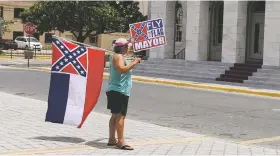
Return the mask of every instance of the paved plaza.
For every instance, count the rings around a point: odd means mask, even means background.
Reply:
[[[126,151],[106,146],[108,135],[108,124],[109,116],[102,113],[92,112],[81,129],[72,126],[44,122],[44,119],[47,108],[47,102],[42,101],[0,92],[0,109],[1,123],[0,132],[1,136],[0,145],[0,154],[9,155],[20,155],[18,154],[31,155],[37,154],[41,155],[48,154],[54,155],[58,154],[93,155],[91,154],[105,155],[114,155],[118,154],[139,155],[223,155],[277,155],[279,151],[267,148],[255,146],[247,146],[230,140],[226,140],[169,128],[127,119],[125,133],[127,143],[134,146],[135,150],[131,151]],[[99,103],[96,105],[105,105],[104,103]]]

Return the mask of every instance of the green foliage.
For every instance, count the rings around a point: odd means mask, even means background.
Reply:
[[[2,35],[9,30],[9,25],[14,23],[14,21],[9,21],[1,19],[0,20],[1,20],[0,25],[0,38],[2,38]]]
[[[29,8],[24,11],[21,15],[23,22],[32,22],[37,25],[37,29],[38,33],[42,34],[49,31],[53,30],[57,30],[61,32],[70,31],[77,39],[77,41],[82,42],[93,32],[97,35],[98,34],[106,32],[126,32],[128,29],[128,25],[132,23],[143,21],[145,18],[139,10],[138,3],[136,2],[127,2],[125,1],[118,4],[114,1],[39,1]]]
[[[116,9],[118,13],[119,19],[116,24],[117,27],[118,25],[118,30],[122,32],[125,32],[129,30],[129,24],[130,24],[147,20],[147,16],[143,16],[143,14],[139,11],[139,7],[138,6],[139,2],[135,1],[119,1],[121,2],[109,1],[110,5]]]

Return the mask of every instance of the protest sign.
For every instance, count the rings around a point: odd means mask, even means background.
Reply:
[[[129,25],[130,29],[130,35],[134,40],[135,41],[133,47],[135,52],[145,50],[162,46],[166,45],[166,38],[165,33],[163,20],[161,19],[152,19],[154,20],[149,20],[132,24]]]

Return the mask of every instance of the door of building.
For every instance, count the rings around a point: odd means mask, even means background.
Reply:
[[[248,56],[250,60],[262,60],[263,58],[263,54],[264,36],[264,14],[262,13],[254,13],[252,16],[251,28],[250,45],[249,56]]]

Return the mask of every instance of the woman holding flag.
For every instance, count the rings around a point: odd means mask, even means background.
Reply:
[[[141,62],[141,58],[135,58],[131,63],[128,56],[131,50],[133,39],[130,44],[125,38],[118,38],[114,43],[113,51],[116,53],[110,58],[110,66],[109,68],[110,76],[108,84],[108,88],[106,93],[107,97],[107,108],[111,110],[112,115],[109,124],[109,139],[108,146],[116,146],[121,149],[128,150],[133,150],[133,148],[125,144],[124,137],[124,120],[126,116],[127,112],[129,98],[132,86],[132,81],[131,76],[132,72],[131,69],[137,64]],[[115,135],[115,131],[117,131],[118,141],[116,141]]]

